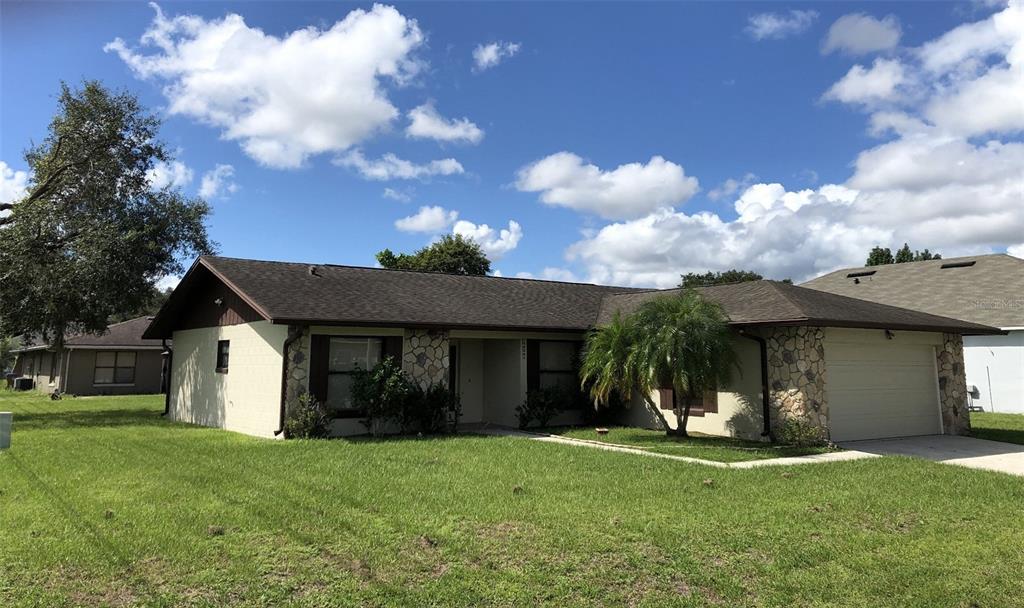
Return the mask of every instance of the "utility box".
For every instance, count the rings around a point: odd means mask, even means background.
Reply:
[[[12,412],[0,412],[0,450],[5,449],[9,449],[11,445],[11,435],[13,416]]]
[[[14,389],[17,391],[26,391],[34,389],[34,381],[32,378],[21,377],[14,379]]]

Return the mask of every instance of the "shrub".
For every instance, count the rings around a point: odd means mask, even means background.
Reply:
[[[461,404],[457,394],[443,385],[434,385],[424,390],[411,381],[394,359],[387,358],[370,371],[358,371],[354,374],[351,391],[353,406],[366,411],[364,423],[373,436],[381,435],[388,423],[393,423],[401,433],[438,433],[454,431],[461,413]]]
[[[789,418],[780,426],[776,433],[776,437],[779,442],[792,445],[796,447],[807,447],[825,445],[826,439],[823,430],[809,421],[803,418]]]
[[[425,390],[416,385],[407,400],[403,418],[405,423],[404,432],[420,432],[429,434],[455,432],[458,421],[461,415],[461,404],[458,394],[442,384],[434,384]]]
[[[524,403],[516,408],[519,425],[519,428],[524,429],[530,426],[532,422],[536,422],[538,427],[546,427],[552,418],[572,405],[574,397],[566,390],[554,387],[529,390]]]
[[[324,438],[329,435],[329,428],[330,418],[326,409],[316,398],[307,393],[303,393],[300,397],[297,404],[288,410],[285,425],[285,438],[309,439]]]

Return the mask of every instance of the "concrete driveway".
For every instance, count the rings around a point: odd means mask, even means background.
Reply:
[[[927,436],[845,442],[839,444],[845,449],[880,455],[900,455],[913,456],[947,464],[953,464],[973,468],[998,471],[1020,476],[1024,476],[1024,445],[1020,445],[959,436],[933,435]]]

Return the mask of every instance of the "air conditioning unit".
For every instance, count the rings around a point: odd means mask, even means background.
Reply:
[[[24,378],[16,378],[14,382],[14,389],[19,391],[23,391],[32,390],[34,387],[34,380],[31,378]]]

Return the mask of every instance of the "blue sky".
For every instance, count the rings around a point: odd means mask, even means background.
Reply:
[[[161,137],[178,152],[179,165],[154,176],[159,185],[175,180],[190,195],[204,194],[214,207],[210,230],[225,256],[370,265],[378,249],[412,250],[453,229],[482,242],[502,274],[640,285],[672,285],[680,272],[741,267],[799,280],[840,266],[860,264],[871,245],[927,247],[949,255],[994,251],[1024,252],[1024,79],[1021,6],[986,3],[478,3],[353,4],[332,2],[160,3],[159,12],[144,3],[3,3],[0,30],[0,157],[4,183],[0,196],[14,197],[26,180],[23,148],[44,136],[60,80],[96,79],[133,92],[165,119]]]

